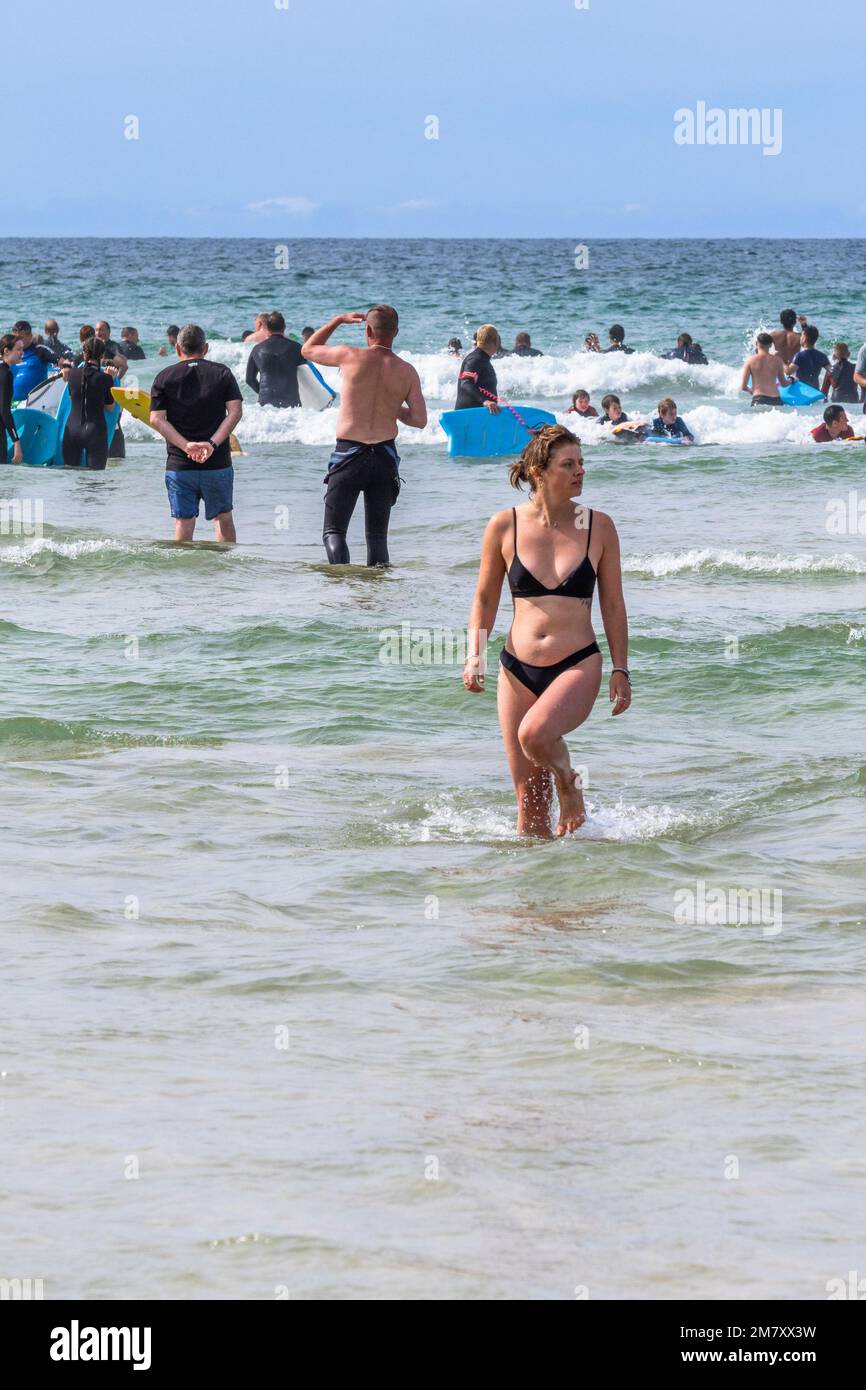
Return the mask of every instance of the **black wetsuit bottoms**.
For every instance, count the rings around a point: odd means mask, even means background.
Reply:
[[[782,402],[779,396],[771,396],[759,394],[752,396],[751,403],[752,406],[760,405],[781,406]]]
[[[371,444],[338,438],[324,481],[326,485],[323,534],[323,540],[329,561],[334,564],[349,564],[350,558],[346,535],[359,495],[364,496],[367,561],[368,566],[389,564],[388,531],[391,510],[400,492],[399,458],[392,440]]]
[[[109,447],[108,456],[113,459],[125,459],[126,455],[125,448],[125,439],[119,422],[116,427]]]

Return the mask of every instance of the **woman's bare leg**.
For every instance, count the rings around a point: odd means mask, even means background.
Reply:
[[[551,838],[552,787],[550,773],[544,768],[540,768],[527,757],[520,745],[518,729],[530,709],[537,703],[536,697],[509,672],[499,665],[497,695],[499,719],[505,747],[515,788],[518,808],[518,833]]]
[[[538,767],[551,770],[556,784],[561,813],[555,834],[561,836],[576,830],[585,821],[586,815],[582,792],[576,777],[563,736],[581,725],[591,712],[599,691],[603,658],[596,652],[574,668],[557,677],[525,713],[519,725],[517,733],[520,749],[528,761]]]

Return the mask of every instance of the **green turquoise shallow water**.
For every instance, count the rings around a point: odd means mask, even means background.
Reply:
[[[236,473],[237,548],[171,546],[161,450],[144,426],[128,425],[128,457],[100,477],[4,469],[3,498],[42,505],[43,536],[0,535],[5,979],[2,1071],[4,1277],[43,1277],[47,1297],[245,1297],[569,1298],[583,1284],[593,1297],[826,1297],[826,1282],[862,1264],[864,892],[864,535],[828,531],[828,506],[864,489],[864,447],[816,448],[808,412],[750,413],[737,390],[744,341],[788,302],[856,350],[866,333],[866,291],[838,266],[859,263],[861,243],[606,243],[590,246],[590,270],[577,273],[567,242],[298,242],[282,274],[267,242],[74,242],[56,274],[43,244],[3,242],[2,319],[54,313],[68,338],[85,318],[137,323],[149,352],[139,379],[147,386],[164,325],[195,317],[209,329],[213,354],[243,374],[239,334],[257,308],[279,305],[294,328],[384,297],[401,309],[401,346],[418,365],[432,409],[428,429],[401,439],[405,485],[393,522],[390,572],[328,571],[320,545],[322,481],[335,418],[246,407]],[[569,843],[521,844],[490,692],[470,699],[440,637],[466,622],[484,521],[512,500],[503,464],[448,459],[436,415],[452,402],[456,366],[441,346],[483,320],[530,331],[546,357],[499,364],[509,398],[563,412],[572,388],[618,389],[629,412],[646,412],[671,393],[703,446],[690,454],[622,448],[586,433],[587,501],[614,516],[622,539],[636,701],[627,717],[611,722],[604,698],[570,746],[587,771],[590,821]],[[676,904],[713,892],[765,891],[767,920],[683,921]],[[581,354],[584,333],[620,319],[638,352],[615,360]],[[658,358],[684,328],[702,342],[711,366],[693,369]],[[433,664],[383,663],[387,633],[405,630]],[[502,602],[495,645],[506,632],[511,605]],[[349,537],[362,558],[360,517]]]

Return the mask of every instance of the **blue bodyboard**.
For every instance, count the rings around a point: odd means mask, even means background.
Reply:
[[[55,417],[57,430],[54,462],[56,466],[64,466],[62,445],[64,431],[70,412],[70,399],[67,385],[64,389]],[[121,408],[120,404],[115,404],[112,414],[106,414],[107,436],[108,444],[111,444],[121,413]],[[82,466],[86,466],[84,452],[82,450]]]
[[[807,406],[825,402],[826,398],[820,391],[804,383],[796,381],[789,385],[780,388],[779,395],[783,404],[790,406]]]
[[[683,445],[687,442],[684,437],[678,436],[650,434],[642,437],[642,442],[646,442],[664,444]]]
[[[440,417],[440,422],[448,437],[448,453],[453,456],[472,457],[493,457],[519,454],[530,440],[530,433],[503,404],[499,415],[493,415],[485,407],[446,411]],[[555,416],[549,412],[531,407],[514,407],[530,428],[557,422]]]
[[[13,410],[13,418],[20,439],[24,464],[39,467],[54,465],[57,439],[57,421],[49,414],[42,410],[20,407]],[[11,438],[7,434],[7,448],[10,459],[13,445]]]

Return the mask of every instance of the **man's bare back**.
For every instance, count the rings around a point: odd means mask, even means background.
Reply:
[[[800,332],[779,329],[771,332],[775,353],[779,355],[785,363],[791,362],[794,355],[801,349]]]
[[[367,331],[368,347],[330,346],[327,341],[334,329],[343,323],[363,323],[367,317],[359,312],[340,315],[313,334],[302,347],[304,358],[319,364],[339,367],[341,372],[341,397],[336,432],[338,438],[373,444],[395,439],[399,423],[423,429],[427,421],[426,407],[417,370],[401,359],[388,345],[372,340],[369,325]]]
[[[750,391],[753,396],[779,397],[779,386],[787,383],[782,356],[765,351],[759,351],[745,360],[741,384],[741,390]],[[751,377],[751,386],[749,386],[749,377]]]
[[[341,398],[336,430],[338,436],[372,444],[396,437],[400,412],[415,387],[420,393],[420,383],[416,370],[390,349],[374,346],[366,348],[349,348],[341,366]]]

